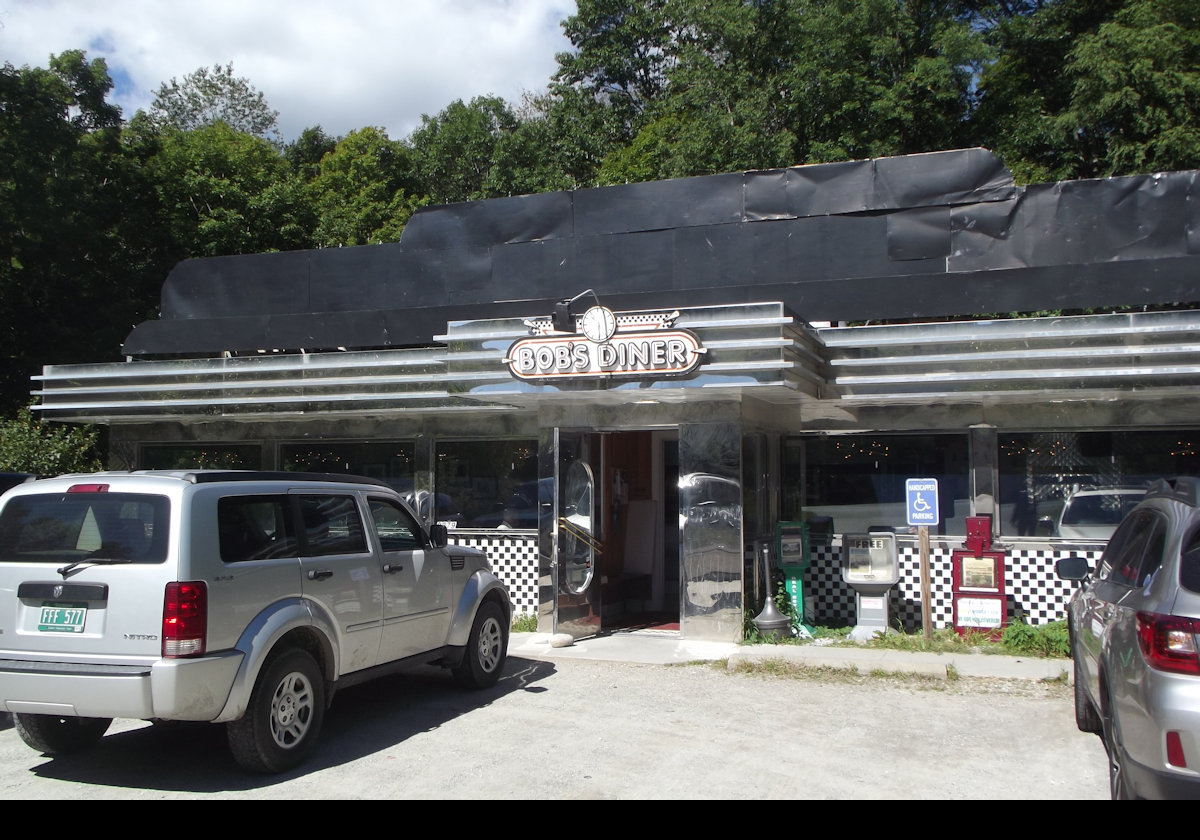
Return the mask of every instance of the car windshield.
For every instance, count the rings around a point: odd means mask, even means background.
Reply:
[[[1062,525],[1118,525],[1129,511],[1143,498],[1144,493],[1112,494],[1078,495],[1071,498],[1063,512]]]
[[[9,500],[0,514],[0,562],[35,562],[58,563],[91,560],[123,561],[134,563],[162,563],[166,556],[170,503],[165,496],[115,493],[69,493],[20,496]]]

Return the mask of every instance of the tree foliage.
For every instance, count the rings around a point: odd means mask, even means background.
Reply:
[[[171,237],[191,256],[212,256],[288,250],[309,246],[314,218],[301,181],[274,147],[259,137],[234,130],[222,121],[187,131],[170,131],[161,138],[161,147],[149,164],[171,227]]]
[[[0,472],[23,472],[43,476],[51,476],[67,473],[95,471],[101,467],[98,449],[99,429],[95,427],[83,427],[44,423],[36,419],[28,408],[20,408],[12,419],[0,419]]]
[[[73,51],[51,58],[47,69],[5,66],[0,70],[0,411],[6,413],[28,403],[31,377],[44,365],[116,356],[131,325],[152,315],[164,274],[181,255],[165,234],[157,196],[143,163],[144,146],[122,143],[120,111],[105,101],[111,85],[103,60],[86,61],[83,52]]]
[[[502,137],[517,130],[518,121],[511,107],[499,96],[475,97],[467,105],[458,99],[434,117],[422,114],[422,123],[412,134],[410,139],[415,173],[429,198],[435,205],[494,197],[487,188],[494,156]]]
[[[232,62],[224,66],[202,67],[184,76],[182,82],[173,78],[159,86],[148,113],[150,118],[157,127],[188,131],[222,122],[232,129],[264,139],[277,146],[281,145],[277,128],[278,112],[270,108],[263,94],[255,89],[245,78],[234,75]]]
[[[397,141],[389,140],[381,129],[367,128],[349,134],[320,159],[316,175],[310,183],[317,215],[315,238],[317,245],[355,245],[397,241],[405,224],[418,204],[412,188],[411,157],[407,148]]]

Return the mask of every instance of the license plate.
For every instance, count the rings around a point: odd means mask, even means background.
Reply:
[[[83,633],[87,611],[86,604],[78,603],[44,602],[41,608],[37,629],[42,632],[77,633]]]

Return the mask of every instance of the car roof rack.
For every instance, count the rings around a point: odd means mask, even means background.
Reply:
[[[383,487],[391,489],[391,485],[380,479],[350,474],[291,471],[207,469],[193,470],[134,470],[124,474],[137,475],[156,475],[173,477],[196,484],[237,481],[272,481],[349,483]]]
[[[1192,476],[1180,476],[1175,478],[1161,479],[1152,484],[1147,493],[1147,498],[1154,497],[1167,497],[1194,506],[1200,506],[1200,478]]]

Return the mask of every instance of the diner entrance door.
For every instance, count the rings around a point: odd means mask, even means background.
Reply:
[[[557,434],[556,551],[556,631],[584,638],[606,632],[647,628],[679,630],[678,478],[678,446],[671,431],[588,432],[559,430]]]

